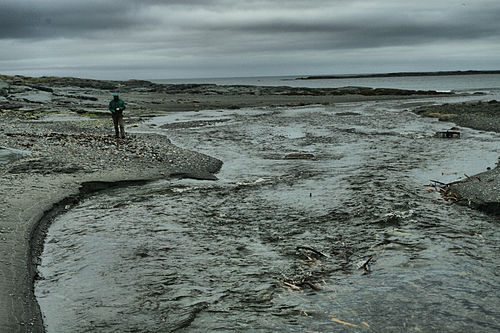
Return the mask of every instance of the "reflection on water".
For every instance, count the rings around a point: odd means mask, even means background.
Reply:
[[[463,129],[463,138],[456,140],[434,139],[432,133],[452,126],[432,119],[422,119],[397,107],[396,102],[378,102],[295,109],[243,110],[224,113],[225,122],[217,122],[218,112],[175,114],[179,126],[167,126],[164,130],[174,143],[221,158],[225,163],[217,182],[185,180],[159,181],[146,186],[117,189],[97,194],[56,219],[49,232],[40,270],[44,280],[37,282],[36,293],[44,314],[48,332],[201,332],[307,332],[350,331],[397,332],[416,331],[496,331],[500,329],[498,264],[499,227],[494,219],[472,210],[443,202],[436,194],[426,192],[424,185],[431,179],[450,181],[466,173],[473,174],[493,165],[498,157],[498,135]],[[299,152],[313,153],[314,159],[288,160],[285,155]],[[195,123],[199,116],[214,123]],[[169,122],[165,116],[155,122]],[[372,256],[369,265],[361,267]]]

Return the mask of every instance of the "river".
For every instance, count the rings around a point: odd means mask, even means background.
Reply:
[[[416,105],[429,102],[416,100],[351,103],[297,108],[272,108],[178,113],[152,119],[136,130],[165,133],[176,145],[210,154],[224,162],[218,181],[166,180],[97,193],[56,218],[48,233],[39,271],[42,277],[35,289],[48,332],[325,332],[333,331],[390,332],[468,331],[494,332],[500,330],[499,230],[497,220],[474,210],[443,201],[439,194],[427,191],[431,179],[447,182],[494,167],[499,155],[498,134],[462,128],[461,139],[440,139],[432,137],[436,131],[449,129],[453,124],[417,116],[409,110]],[[302,154],[303,159],[290,159],[291,154]]]

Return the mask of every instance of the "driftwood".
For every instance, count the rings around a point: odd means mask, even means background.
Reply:
[[[304,246],[297,246],[296,249],[298,251],[303,250],[307,250],[312,252],[320,256],[325,257],[329,257],[328,255],[321,253],[321,252],[310,247]]]
[[[303,290],[301,289],[305,286],[307,286],[316,291],[320,291],[321,289],[321,288],[314,284],[308,281],[306,281],[298,283],[292,283],[284,281],[284,285],[296,290]]]
[[[290,287],[296,290],[301,290],[301,288],[296,285],[292,284],[293,283],[283,282],[285,285]]]
[[[430,180],[431,184],[429,185],[423,185],[427,187],[432,187],[435,189],[429,189],[426,191],[431,192],[435,191],[440,192],[440,193],[445,201],[453,200],[454,201],[460,201],[460,199],[456,194],[450,193],[449,188],[450,190],[450,186],[457,184],[469,182],[473,182],[475,178],[479,181],[482,181],[481,180],[478,176],[472,177],[471,177],[466,174],[463,175],[467,178],[466,179],[455,181],[449,183],[445,183],[440,181],[434,180]]]
[[[362,264],[361,264],[356,268],[361,269],[363,268],[365,271],[369,271],[370,270],[369,265],[370,261],[373,259],[373,255],[372,255]]]

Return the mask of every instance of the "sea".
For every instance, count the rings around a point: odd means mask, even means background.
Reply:
[[[459,96],[383,101],[370,101],[298,107],[272,107],[169,113],[146,121],[130,131],[165,135],[176,145],[217,157],[224,162],[217,181],[170,179],[98,192],[56,217],[47,234],[35,289],[48,333],[67,332],[500,332],[500,281],[498,277],[500,233],[498,218],[443,199],[432,185],[437,181],[448,183],[496,166],[500,155],[500,134],[460,127],[461,138],[439,139],[433,133],[450,129],[456,124],[418,116],[412,112],[417,106],[467,101],[484,102],[500,98],[500,75],[463,76],[411,77],[298,81],[290,77],[237,78],[185,80],[164,80],[160,83],[248,84],[323,87],[356,86],[451,91]]]
[[[420,76],[408,77],[382,77],[360,78],[320,79],[304,80],[304,76],[275,76],[220,78],[169,79],[157,80],[149,80],[153,82],[165,84],[206,84],[231,85],[283,86],[317,88],[335,88],[351,86],[378,88],[386,88],[416,90],[433,90],[447,92],[451,91],[456,92],[466,92],[487,91],[500,87],[500,74],[479,74],[475,75]]]

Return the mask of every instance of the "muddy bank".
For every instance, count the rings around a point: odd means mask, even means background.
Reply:
[[[5,158],[9,163],[0,163],[0,194],[0,209],[2,217],[0,227],[0,250],[5,254],[0,261],[0,306],[3,310],[0,314],[0,327],[2,332],[43,332],[43,324],[38,305],[33,295],[33,282],[36,277],[36,257],[40,253],[43,242],[43,232],[49,225],[53,216],[67,209],[84,196],[97,190],[114,186],[123,186],[172,176],[205,179],[213,179],[223,162],[208,156],[176,147],[166,137],[158,135],[131,135],[127,139],[118,141],[111,137],[112,127],[109,119],[95,119],[87,117],[79,120],[40,120],[27,119],[22,112],[6,112],[0,116],[0,146],[14,148],[14,152],[29,151],[23,158]]]
[[[475,102],[457,103],[429,106],[422,107],[415,110],[416,113],[427,117],[433,117],[443,121],[450,121],[461,127],[467,127],[479,130],[500,133],[500,102],[494,100],[486,102]],[[448,195],[455,198],[459,202],[494,215],[500,216],[500,170],[498,162],[496,166],[487,166],[490,170],[473,176],[469,178],[465,177],[461,183],[453,184],[448,190]]]

